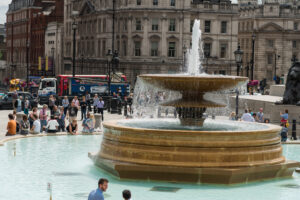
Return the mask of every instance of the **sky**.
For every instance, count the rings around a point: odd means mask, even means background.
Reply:
[[[4,24],[6,21],[6,13],[8,9],[8,6],[11,1],[12,0],[0,0],[0,24]]]

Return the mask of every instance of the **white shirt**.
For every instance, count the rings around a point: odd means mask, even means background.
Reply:
[[[244,113],[241,118],[242,121],[253,122],[255,122],[254,118],[252,117],[250,113]]]
[[[59,126],[59,125],[57,121],[58,120],[50,120],[47,125],[46,128],[48,128],[50,130],[55,130],[58,128],[55,128]]]
[[[33,131],[37,133],[39,133],[41,128],[41,125],[39,120],[35,120],[33,124],[34,128],[34,130]]]

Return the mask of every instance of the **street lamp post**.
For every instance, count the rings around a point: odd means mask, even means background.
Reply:
[[[242,60],[243,52],[240,48],[240,46],[238,43],[238,48],[234,53],[237,66],[237,72],[236,70],[237,76],[239,76],[240,67],[242,63]]]
[[[277,73],[277,59],[281,58],[280,57],[280,55],[277,55],[275,51],[275,63],[274,76],[276,81]]]
[[[251,66],[251,82],[254,78],[254,58],[255,44],[255,40],[256,36],[253,32],[252,37],[252,51]]]
[[[75,19],[73,23],[72,22],[73,36],[73,73],[72,71],[73,77],[75,77],[75,64],[76,48],[76,37],[77,23],[76,24]]]
[[[29,91],[29,47],[30,43],[29,45],[29,40],[27,40],[26,45],[26,56],[27,70],[27,81],[26,79],[27,83],[27,88]]]
[[[181,72],[182,71],[183,73],[186,68],[186,56],[187,48],[185,44],[184,43],[183,50],[183,64]]]

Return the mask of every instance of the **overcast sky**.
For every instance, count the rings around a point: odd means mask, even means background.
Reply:
[[[8,6],[11,1],[12,0],[0,0],[0,24],[4,24],[6,21],[6,13],[8,9]],[[232,0],[233,2],[237,2],[237,0]]]

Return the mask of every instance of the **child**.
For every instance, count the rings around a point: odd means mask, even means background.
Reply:
[[[286,127],[286,123],[281,123],[281,127],[282,125],[283,127],[280,134],[281,134],[281,142],[286,142],[287,141],[288,133],[288,128]]]

